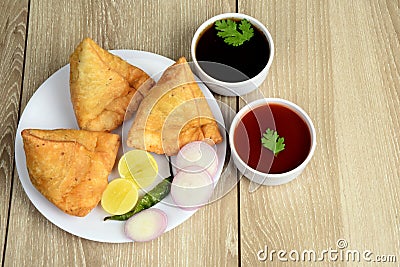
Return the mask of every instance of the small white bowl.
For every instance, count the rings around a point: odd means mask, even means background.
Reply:
[[[278,98],[265,98],[263,99],[259,99],[250,103],[245,106],[237,113],[232,122],[229,133],[229,142],[233,159],[236,166],[243,175],[255,183],[265,185],[280,185],[291,181],[300,175],[313,156],[316,146],[316,132],[313,124],[310,118],[304,110],[297,105],[289,101]],[[273,174],[264,173],[256,170],[247,165],[240,157],[237,152],[234,143],[234,132],[239,122],[243,117],[246,114],[251,110],[262,105],[271,104],[273,103],[282,105],[287,107],[298,114],[306,123],[310,132],[311,138],[311,147],[308,155],[304,161],[297,167],[285,173]]]
[[[230,96],[238,96],[246,94],[258,88],[266,78],[274,57],[274,44],[271,35],[265,26],[258,20],[250,16],[239,13],[224,13],[213,17],[204,22],[196,31],[192,40],[191,47],[191,54],[194,65],[194,71],[197,75],[212,91],[221,95]],[[197,60],[195,51],[198,40],[202,33],[217,21],[223,19],[239,19],[237,20],[245,19],[247,20],[264,34],[270,46],[270,54],[268,62],[262,71],[252,78],[241,82],[226,82],[218,80],[208,75],[200,66]]]

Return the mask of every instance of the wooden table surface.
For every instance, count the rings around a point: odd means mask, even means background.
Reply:
[[[0,5],[0,115],[1,119],[0,136],[0,259],[3,266],[302,266],[316,265],[363,266],[367,264],[362,257],[360,263],[325,257],[324,261],[312,262],[289,259],[289,251],[313,250],[320,254],[325,250],[370,250],[373,260],[385,259],[397,263],[380,263],[376,266],[397,266],[400,261],[400,114],[400,2],[395,0],[334,0],[330,1],[304,0],[232,0],[226,1],[192,0],[183,1],[173,0],[109,0],[105,1],[57,0],[1,0]],[[31,96],[48,77],[68,62],[69,55],[84,37],[90,37],[107,49],[133,49],[149,51],[174,59],[183,55],[190,59],[190,45],[193,34],[201,23],[214,15],[227,12],[240,12],[253,16],[265,24],[270,31],[275,43],[275,58],[267,78],[260,88],[264,96],[284,98],[300,105],[312,117],[317,133],[317,147],[312,161],[297,179],[287,184],[274,187],[262,187],[253,193],[248,193],[249,181],[243,178],[225,197],[201,209],[187,221],[152,242],[115,244],[93,242],[72,235],[56,227],[37,211],[23,190],[15,167],[14,142],[19,119]],[[271,260],[259,261],[257,254],[266,247],[270,250],[286,250],[286,254],[279,259],[276,253]],[[234,109],[243,104],[238,98],[215,96]],[[347,242],[347,248],[340,249],[337,242]]]

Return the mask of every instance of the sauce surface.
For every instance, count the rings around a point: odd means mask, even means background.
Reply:
[[[227,82],[240,82],[252,78],[262,71],[267,64],[270,54],[270,48],[267,40],[261,31],[254,26],[253,25],[254,33],[250,40],[246,41],[241,45],[236,47],[225,43],[223,38],[217,36],[218,31],[215,28],[214,23],[201,34],[196,47],[196,57],[201,67],[207,74],[216,79]],[[219,64],[211,64],[213,63],[221,63]],[[235,21],[239,24],[239,21]]]
[[[305,121],[294,111],[280,104],[269,104],[257,107],[245,114],[238,124],[234,132],[234,145],[241,159],[245,162],[252,168],[265,173],[275,174],[287,172],[297,167],[305,160],[309,153],[311,146],[311,134]],[[261,139],[267,128],[269,128],[277,131],[279,136],[285,138],[285,149],[275,157],[272,151],[262,146]]]

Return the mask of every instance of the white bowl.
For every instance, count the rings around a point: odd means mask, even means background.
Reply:
[[[237,96],[246,94],[258,88],[266,78],[274,57],[274,44],[271,35],[265,26],[255,18],[241,13],[224,13],[213,17],[204,22],[196,31],[192,40],[191,47],[191,54],[194,65],[194,71],[197,75],[212,91],[221,95],[230,96]],[[200,66],[197,60],[195,51],[198,40],[202,33],[212,24],[221,19],[245,19],[247,20],[264,34],[270,46],[270,56],[267,64],[261,72],[252,78],[241,82],[226,82],[218,80],[208,75]]]
[[[264,98],[252,102],[243,107],[235,116],[232,122],[229,133],[229,142],[233,159],[238,170],[246,177],[257,184],[268,185],[280,185],[291,181],[300,175],[313,156],[316,146],[316,132],[313,124],[306,112],[297,105],[289,101],[278,98]],[[308,155],[304,161],[297,167],[285,173],[273,174],[264,173],[256,170],[247,165],[240,157],[237,152],[234,143],[234,132],[241,118],[251,110],[262,105],[270,104],[272,103],[279,104],[287,107],[298,114],[306,123],[311,135],[311,147]]]

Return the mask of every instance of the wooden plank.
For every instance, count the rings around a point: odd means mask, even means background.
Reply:
[[[368,1],[361,4],[350,3],[330,3],[332,36],[338,36],[332,39],[332,65],[336,66],[333,70],[335,99],[338,104],[335,108],[334,117],[337,133],[337,143],[343,220],[345,233],[352,247],[367,248],[377,254],[396,254],[399,250],[400,223],[398,219],[400,205],[398,199],[400,193],[399,168],[400,146],[399,142],[400,120],[399,112],[400,96],[399,92],[400,74],[398,67],[400,63],[400,44],[397,33],[399,24],[391,16],[400,17],[400,8],[390,15],[388,7],[381,1]],[[345,12],[349,15],[338,20],[338,14]],[[346,39],[346,49],[343,48],[343,39]]]
[[[1,178],[0,183],[0,260],[2,264],[4,249],[8,227],[8,216],[11,192],[14,161],[14,142],[19,113],[20,97],[22,82],[26,34],[26,25],[28,13],[28,1],[21,1],[1,1],[0,8],[4,14],[0,18],[0,78],[2,85],[0,92],[0,117],[2,118],[0,122],[0,174]]]
[[[183,55],[189,58],[190,42],[195,30],[204,20],[218,13],[226,11],[234,11],[235,5],[234,1],[225,2],[193,1],[112,1],[81,1],[31,0],[26,70],[22,103],[23,108],[37,88],[53,73],[68,62],[69,55],[82,38],[89,36],[106,49],[134,49],[150,51],[175,59]],[[24,192],[17,178],[13,192],[9,235],[5,265],[24,266],[28,265],[47,266],[165,266],[197,266],[201,265],[230,266],[238,264],[238,250],[237,195],[235,190],[220,200],[200,210],[186,222],[153,242],[142,244],[106,244],[89,241],[73,236],[59,229],[46,220],[32,205]],[[20,253],[28,248],[30,253]]]
[[[350,249],[369,250],[376,254],[398,255],[399,247],[399,179],[398,159],[400,155],[399,142],[399,53],[399,9],[393,1],[282,1],[255,4],[253,1],[240,1],[239,11],[259,18],[270,29],[275,42],[276,56],[271,72],[262,88],[264,95],[285,98],[302,106],[313,119],[317,132],[317,148],[313,159],[303,174],[291,183],[276,187],[264,187],[252,194],[247,193],[248,182],[242,179],[240,193],[241,217],[241,262],[243,266],[266,265],[257,259],[256,253],[267,246],[269,250],[296,250],[313,249],[319,252],[325,249],[337,249],[337,240],[341,238],[346,240]],[[333,264],[354,266],[353,262],[328,262],[325,256],[324,265]],[[267,261],[269,266],[282,266],[275,253],[273,262]],[[310,263],[290,262],[291,266],[304,266]]]
[[[252,194],[248,192],[249,183],[247,179],[242,179],[240,188],[241,262],[243,266],[265,265],[272,266],[282,266],[275,253],[272,260],[258,261],[257,252],[268,247],[267,257],[272,250],[295,250],[314,249],[318,251],[331,247],[335,248],[336,240],[343,237],[343,225],[341,216],[340,189],[335,127],[332,115],[336,104],[333,92],[330,33],[328,6],[324,1],[279,1],[269,2],[261,1],[256,4],[252,1],[239,1],[239,11],[253,16],[262,21],[271,32],[275,46],[275,58],[267,79],[260,89],[265,97],[280,97],[291,101],[302,107],[312,117],[317,133],[317,147],[313,159],[302,174],[296,180],[284,185],[272,187],[262,187]]]

